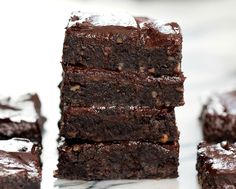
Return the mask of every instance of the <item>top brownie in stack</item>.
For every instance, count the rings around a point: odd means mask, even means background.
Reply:
[[[62,63],[64,67],[68,65],[91,68],[96,68],[117,71],[126,71],[143,72],[155,76],[161,76],[165,75],[174,76],[181,74],[181,62],[182,36],[180,30],[180,28],[177,23],[172,23],[160,24],[155,20],[143,17],[133,17],[129,15],[121,14],[117,15],[113,14],[92,14],[79,12],[75,12],[71,18],[66,31],[63,52],[63,59]]]

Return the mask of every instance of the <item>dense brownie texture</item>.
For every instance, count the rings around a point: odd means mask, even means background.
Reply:
[[[106,141],[121,141],[125,140],[138,141],[150,141],[164,143],[178,140],[179,136],[179,133],[176,125],[174,109],[173,108],[167,109],[156,109],[133,107],[101,107],[97,108],[93,106],[88,108],[68,107],[63,111],[61,120],[60,125],[60,135],[68,139],[75,139],[83,141],[93,141],[97,142]]]
[[[236,143],[232,143],[224,142],[216,144],[209,144],[205,142],[200,144],[199,143],[198,149],[197,160],[197,164],[198,178],[201,185],[203,189],[235,189],[236,187]]]
[[[9,139],[15,137],[27,138],[35,142],[41,143],[41,132],[43,128],[43,125],[46,119],[41,115],[41,104],[37,94],[27,94],[22,96],[17,99],[7,98],[1,98],[0,101],[0,140]]]
[[[185,79],[182,75],[177,77],[173,77],[165,76],[157,78],[150,76],[146,76],[142,74],[129,73],[125,72],[116,72],[94,69],[87,69],[71,67],[67,67],[63,75],[63,81],[60,86],[61,92],[61,102],[70,105],[82,107],[97,106],[147,106],[152,107],[169,106],[173,107],[183,105],[184,103],[183,94],[184,88],[183,84]]]
[[[63,50],[63,57],[62,64],[65,68],[68,65],[91,68],[96,68],[119,71],[141,72],[156,76],[170,75],[169,76],[179,75],[181,72],[181,61],[182,57],[181,53],[182,49],[182,37],[180,29],[177,23],[169,23],[161,24],[156,20],[143,17],[133,17],[129,15],[116,14],[102,14],[83,12],[73,12],[66,31]]]
[[[130,142],[108,143],[80,144],[70,144],[62,143],[59,147],[59,158],[58,169],[55,174],[56,177],[61,178],[72,179],[93,180],[116,179],[132,179],[165,178],[176,178],[178,175],[177,169],[179,162],[178,163],[179,143],[164,144],[163,145],[144,142]]]
[[[236,141],[236,91],[231,91],[225,93],[219,94],[215,94],[210,97],[207,102],[203,107],[203,108],[200,119],[202,123],[202,124],[204,139],[209,142],[220,142],[224,140],[232,141]]]
[[[9,140],[1,140],[0,143],[0,188],[3,189],[40,189],[41,177],[41,168],[39,156],[40,150],[35,144],[31,142],[27,139],[18,138],[14,138]]]

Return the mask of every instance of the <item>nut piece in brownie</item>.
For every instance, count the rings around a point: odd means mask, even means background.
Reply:
[[[73,12],[66,30],[63,51],[63,59],[62,63],[63,67],[70,65],[82,67],[103,69],[119,71],[140,72],[151,75],[158,76],[167,75],[172,76],[181,74],[181,61],[182,57],[181,53],[182,49],[182,37],[180,29],[177,23],[160,23],[156,20],[144,17],[135,17],[125,14],[120,13],[118,14],[83,12],[77,11],[79,12]]]
[[[229,91],[231,92],[227,92],[219,94],[214,94],[209,98],[207,102],[203,107],[200,119],[202,123],[202,127],[203,131],[204,139],[209,142],[220,142],[224,140],[232,141],[230,142],[236,141],[236,91]]]
[[[71,144],[61,142],[59,149],[59,158],[58,169],[55,173],[55,176],[59,178],[71,179],[92,180],[122,179],[135,179],[168,178],[174,178],[178,177],[178,172],[177,170],[179,163],[178,159],[179,155],[179,144],[176,142],[168,144],[157,144],[145,142],[140,142],[125,141],[121,142],[115,143]]]
[[[41,114],[41,104],[37,94],[26,94],[16,99],[8,98],[10,97],[0,99],[0,140],[9,139],[15,137],[27,138],[35,142],[41,143],[41,133],[42,129],[45,119]]]
[[[210,144],[206,142],[200,143],[198,147],[197,160],[197,165],[196,167],[198,172],[198,176],[199,182],[201,185],[203,189],[235,189],[236,187],[236,143],[229,143],[225,141],[217,144]]]
[[[66,104],[80,107],[101,106],[147,106],[152,107],[169,106],[173,107],[180,106],[184,104],[183,94],[184,88],[183,84],[185,79],[183,75],[176,77],[164,76],[156,78],[152,76],[147,76],[143,74],[120,72],[114,72],[105,70],[91,69],[86,69],[75,67],[67,67],[63,75],[63,81],[60,86],[61,92],[61,101]]]
[[[130,140],[133,141],[148,141],[164,143],[169,142],[177,141],[179,138],[179,133],[176,125],[174,109],[173,108],[165,109],[153,109],[146,107],[108,107],[95,107],[93,106],[88,108],[84,107],[67,107],[62,110],[62,116],[61,120],[59,124],[60,130],[60,135],[65,137],[67,139],[77,139],[77,141],[86,141],[101,142]]]
[[[41,150],[35,144],[31,142],[27,139],[19,138],[13,138],[8,140],[0,140],[0,188],[3,189],[40,189],[41,177],[41,167],[39,155]]]

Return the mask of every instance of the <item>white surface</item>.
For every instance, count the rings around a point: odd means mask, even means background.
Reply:
[[[179,171],[180,175],[179,179],[155,181],[136,181],[127,185],[123,183],[125,181],[91,183],[79,182],[79,186],[63,187],[64,186],[72,185],[76,182],[71,182],[57,181],[56,183],[59,188],[74,188],[83,189],[87,187],[94,188],[110,188],[114,189],[139,188],[154,189],[158,188],[165,189],[198,189],[195,167],[196,151],[196,147],[201,138],[201,134],[198,119],[200,108],[199,100],[201,95],[213,90],[229,88],[235,86],[236,80],[236,68],[235,63],[236,59],[235,48],[236,40],[235,36],[236,30],[236,16],[235,9],[236,3],[234,0],[194,1],[176,1],[172,0],[168,1],[160,0],[140,1],[122,0],[118,1],[110,0],[103,1],[95,0],[81,1],[57,0],[41,0],[37,1],[27,0],[16,1],[9,0],[0,2],[0,21],[1,25],[0,46],[0,83],[2,95],[15,95],[33,91],[38,92],[42,100],[44,113],[47,117],[46,130],[43,143],[44,147],[43,161],[44,167],[42,189],[53,189],[55,180],[52,176],[52,172],[55,168],[56,160],[56,151],[57,125],[60,116],[59,111],[59,91],[57,87],[61,79],[61,68],[60,64],[64,33],[64,28],[71,12],[81,9],[93,10],[100,9],[122,11],[128,12],[134,15],[144,15],[164,20],[177,21],[182,27],[184,37],[183,60],[183,69],[187,79],[185,85],[185,94],[186,106],[176,109],[178,126],[181,132],[181,143],[180,164]]]

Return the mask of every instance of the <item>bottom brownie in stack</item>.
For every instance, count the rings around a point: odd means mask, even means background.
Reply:
[[[89,108],[73,107],[69,106],[62,109],[62,117],[59,124],[60,134],[63,137],[58,148],[59,152],[59,158],[58,169],[56,172],[56,177],[60,178],[90,180],[117,179],[133,179],[156,178],[174,178],[178,176],[179,154],[179,143],[178,145],[179,134],[175,120],[175,113],[173,108],[167,108],[159,109],[144,107],[101,107],[97,108],[93,106]]]
[[[146,142],[137,142],[129,141],[106,143],[82,144],[69,144],[62,140],[59,149],[59,158],[58,169],[55,174],[59,178],[91,180],[118,179],[129,179],[162,178],[175,178],[178,176],[179,154],[179,144],[175,142],[167,144],[157,144]]]

